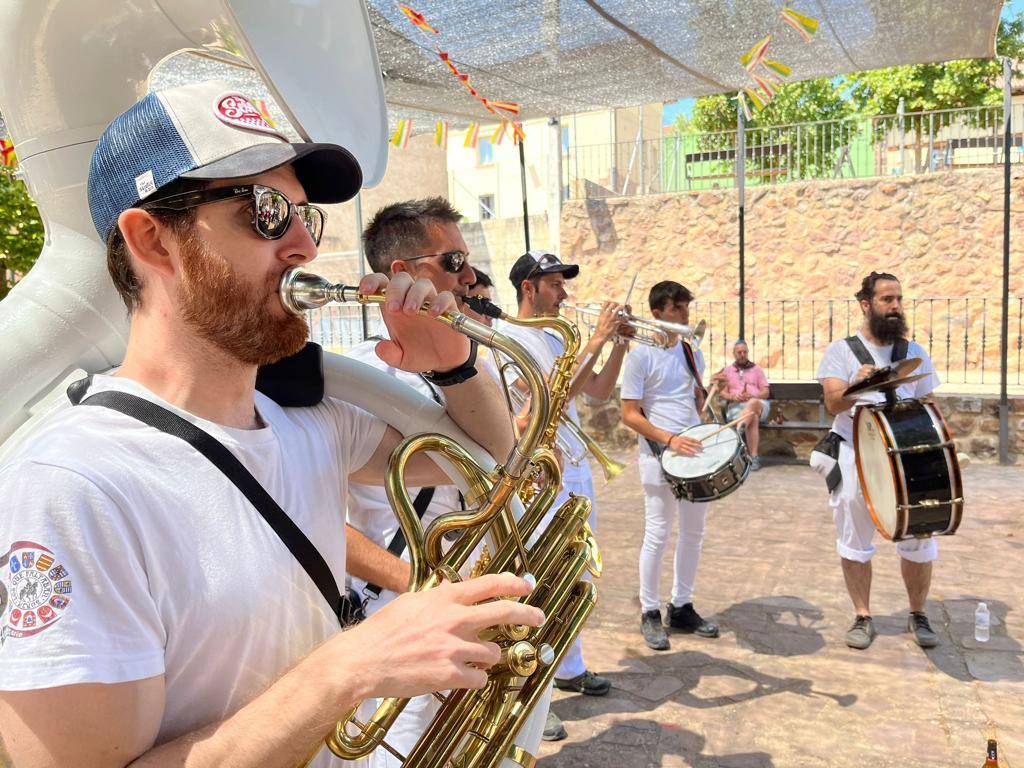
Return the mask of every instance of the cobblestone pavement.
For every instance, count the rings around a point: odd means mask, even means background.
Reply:
[[[999,738],[1001,766],[1024,766],[1024,615],[1020,609],[1024,578],[1024,468],[972,465],[964,470],[967,505],[964,522],[955,536],[942,538],[927,610],[941,645],[925,653],[906,633],[907,602],[893,545],[878,538],[871,605],[880,634],[868,651],[849,650],[842,641],[853,614],[844,586],[822,481],[805,466],[769,466],[754,474],[738,492],[711,506],[696,590],[695,607],[723,629],[717,641],[670,633],[672,648],[666,652],[649,651],[640,635],[636,568],[642,533],[642,496],[635,463],[597,493],[599,533],[605,564],[599,603],[584,633],[587,667],[610,677],[614,687],[607,697],[586,697],[556,691],[554,706],[570,734],[567,740],[542,745],[541,767],[643,768],[647,766],[725,768],[981,766],[989,732]],[[991,640],[983,645],[973,638],[973,616],[978,600],[986,601],[992,613]],[[671,587],[671,554],[666,555],[662,589]]]

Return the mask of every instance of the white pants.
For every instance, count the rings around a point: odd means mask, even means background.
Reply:
[[[660,575],[664,553],[674,525],[678,518],[678,535],[675,549],[673,585],[671,599],[672,604],[679,607],[692,601],[695,579],[701,552],[708,504],[704,502],[696,503],[676,499],[667,484],[644,483],[645,511],[644,535],[639,561],[641,607],[644,612],[660,609]]]
[[[840,446],[838,461],[842,475],[842,482],[830,495],[829,501],[837,534],[836,551],[842,558],[860,563],[869,562],[876,550],[872,542],[876,529],[861,490],[856,465],[855,453],[849,442],[844,441]],[[897,542],[895,547],[899,556],[911,562],[922,563],[932,562],[937,558],[938,548],[935,536],[921,539],[908,539]]]
[[[568,499],[570,493],[589,498],[593,502],[595,495],[593,480],[589,466],[585,462],[578,467],[573,467],[567,463],[562,487],[558,496],[537,530],[544,531],[553,517],[555,511]],[[586,671],[582,648],[582,635],[578,635],[563,659],[556,673],[556,677],[566,679],[575,677]],[[588,521],[591,528],[596,532],[596,506],[592,506]],[[589,580],[589,574],[585,573],[584,578]]]

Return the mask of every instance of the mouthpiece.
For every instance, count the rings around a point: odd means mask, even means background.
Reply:
[[[478,296],[467,296],[462,301],[478,314],[500,320],[504,313],[498,306],[486,298]]]

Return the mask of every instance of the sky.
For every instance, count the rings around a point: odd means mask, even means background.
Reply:
[[[673,124],[679,114],[692,115],[695,99],[688,98],[665,104],[663,114],[663,125],[669,125]],[[1005,5],[1003,12],[1003,18],[1012,17],[1019,13],[1024,12],[1024,0],[1008,0]]]

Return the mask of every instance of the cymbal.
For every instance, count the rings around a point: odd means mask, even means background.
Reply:
[[[844,398],[865,391],[884,391],[877,389],[877,385],[893,379],[904,379],[922,363],[921,358],[909,358],[890,365],[879,368],[860,382],[849,387],[844,392]]]
[[[914,382],[923,379],[930,375],[929,373],[923,373],[914,375],[888,379],[877,382],[868,386],[863,386],[865,382],[859,383],[855,392],[852,386],[844,392],[844,397],[853,394],[861,394],[867,392],[883,392],[892,391],[905,384]]]

